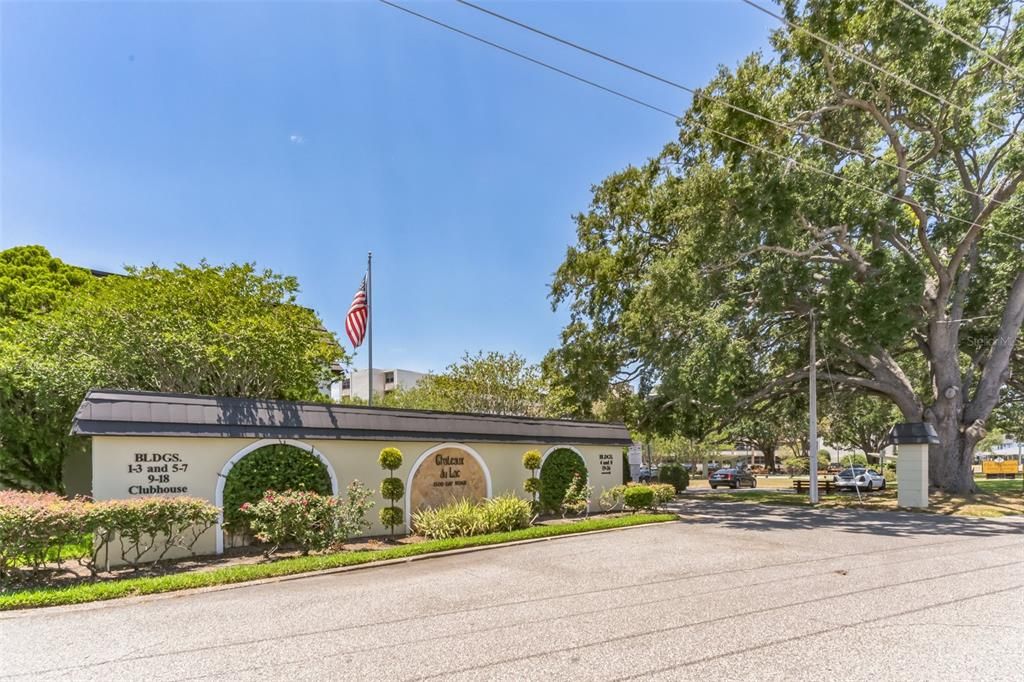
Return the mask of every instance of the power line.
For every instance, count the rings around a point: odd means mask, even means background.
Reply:
[[[808,29],[789,20],[783,16],[772,11],[750,0],[741,0],[741,1],[763,13],[784,23],[794,30],[802,31],[822,43],[861,63],[878,72],[884,74],[913,89],[934,99],[939,102],[968,114],[973,118],[974,114],[973,109],[955,103],[916,84],[904,77],[889,71],[860,56]],[[998,132],[1004,132],[1002,127],[994,124],[986,118],[981,118],[982,122]]]
[[[377,0],[381,3],[448,30],[522,59],[608,93],[612,94],[654,111],[670,117],[675,121],[679,121],[679,116],[667,110],[575,74],[446,23],[387,0]],[[695,122],[695,125],[717,135],[819,174],[830,177],[900,203],[909,204],[909,199],[899,197],[815,166],[716,129],[701,122]],[[935,217],[963,223],[971,227],[976,224],[972,221],[946,214],[932,208],[929,212]]]
[[[1024,74],[1015,67],[1003,61],[986,50],[979,45],[970,42],[958,34],[952,31],[940,22],[902,0],[896,0],[897,3],[918,16],[923,19],[932,26],[947,34],[962,44],[976,51],[1015,76],[1020,77]]]
[[[930,180],[948,189],[959,190],[983,200],[1003,205],[1007,202],[992,198],[964,187],[950,184],[937,177],[904,168],[879,156],[871,155],[821,137],[734,104],[722,98],[706,94],[698,90],[609,56],[495,11],[465,0],[455,0],[461,4],[564,45],[685,92],[705,100],[719,103],[732,110],[738,111],[757,119],[771,124],[799,136],[804,136],[838,150],[856,155],[866,160],[875,161],[915,177]]]

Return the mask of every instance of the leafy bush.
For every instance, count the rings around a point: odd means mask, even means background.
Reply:
[[[652,508],[654,501],[654,492],[650,486],[644,485],[634,485],[626,487],[623,494],[623,498],[625,506],[635,512],[641,509]]]
[[[576,474],[586,481],[587,471],[584,461],[573,450],[562,448],[551,453],[544,461],[540,475],[541,487],[539,501],[542,510],[548,512],[559,512],[567,490]]]
[[[659,482],[673,485],[676,493],[681,493],[687,489],[689,482],[689,471],[681,464],[672,462],[662,464],[659,470]]]
[[[89,504],[81,498],[65,499],[54,493],[35,493],[12,491],[0,491],[0,578],[5,576],[17,565],[27,565],[34,571],[50,560],[55,560],[59,565],[67,557],[68,549],[81,547],[81,539],[88,529],[87,517]]]
[[[381,450],[378,460],[380,466],[389,471],[390,476],[382,481],[381,488],[381,496],[390,502],[389,507],[380,509],[379,517],[382,524],[390,529],[392,535],[394,535],[394,529],[404,523],[404,512],[394,503],[404,496],[404,485],[400,479],[394,477],[394,471],[401,466],[403,459],[401,451],[393,447],[388,447]]]
[[[371,492],[356,480],[348,486],[346,498],[326,496],[308,491],[267,491],[262,500],[254,504],[245,504],[242,508],[258,540],[271,546],[265,551],[268,556],[285,544],[296,544],[307,554],[311,551],[321,551],[337,546],[367,526],[365,514],[374,504],[369,499]]]
[[[510,493],[475,504],[465,497],[440,507],[421,510],[413,515],[412,523],[416,532],[430,539],[445,539],[499,532],[504,532],[529,527],[532,516],[531,506],[529,502],[518,498]]]
[[[219,513],[218,508],[202,499],[187,497],[143,497],[123,500],[110,500],[92,504],[87,513],[87,529],[96,533],[97,541],[90,559],[90,565],[94,572],[100,550],[111,546],[115,539],[119,542],[121,560],[137,569],[148,554],[151,558],[151,563],[156,564],[173,548],[181,548],[190,552],[202,534],[216,523]]]
[[[483,505],[483,519],[488,533],[505,532],[526,528],[530,526],[533,516],[531,503],[521,499],[510,493],[489,499]]]
[[[566,491],[561,506],[561,510],[563,517],[566,513],[571,512],[577,515],[586,514],[589,510],[590,499],[593,493],[593,487],[587,484],[585,479],[577,473],[576,473]]]
[[[614,511],[622,506],[624,493],[626,489],[627,485],[617,485],[603,490],[599,499],[599,506],[604,511]]]
[[[653,494],[653,499],[655,507],[660,507],[675,498],[676,490],[673,485],[665,483],[657,483],[648,485]]]
[[[270,445],[255,450],[238,461],[230,471],[225,482],[223,499],[224,503],[224,526],[229,532],[248,534],[252,531],[239,508],[246,503],[252,504],[261,500],[267,490],[304,490],[330,496],[333,492],[330,477],[326,466],[311,452],[289,445]]]

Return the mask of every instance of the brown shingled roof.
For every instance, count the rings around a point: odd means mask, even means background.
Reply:
[[[568,444],[628,445],[631,441],[628,431],[622,423],[604,423],[522,417],[347,406],[325,403],[107,390],[92,390],[86,395],[73,420],[72,434],[88,436],[150,436],[280,438],[387,440],[426,440]]]

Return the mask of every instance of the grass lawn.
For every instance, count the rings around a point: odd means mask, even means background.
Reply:
[[[508,542],[552,537],[590,531],[610,529],[677,520],[676,514],[637,514],[631,516],[589,519],[574,523],[538,526],[516,531],[444,540],[434,540],[370,551],[353,551],[322,555],[301,556],[262,563],[232,566],[205,572],[184,572],[161,576],[130,578],[93,582],[64,587],[27,589],[0,595],[0,610],[6,610],[72,604],[243,582],[394,559],[405,558],[450,550],[499,544]]]
[[[994,517],[1024,514],[1024,498],[1020,480],[1002,480],[974,479],[980,491],[972,496],[957,496],[935,493],[930,496],[929,512],[959,516]],[[862,495],[860,500],[855,492],[821,494],[819,508],[852,508],[894,510],[898,508],[896,484],[890,483],[885,490]],[[808,506],[810,501],[807,495],[768,489],[764,490],[759,489],[751,492],[719,492],[694,496],[694,500],[704,502],[738,502]]]

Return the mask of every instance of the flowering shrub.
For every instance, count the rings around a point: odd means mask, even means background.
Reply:
[[[412,523],[416,532],[430,539],[444,539],[498,532],[504,532],[529,527],[532,516],[531,502],[517,498],[512,493],[475,503],[465,497],[440,507],[421,510],[412,515]]]
[[[82,536],[86,532],[88,503],[81,498],[66,499],[52,493],[33,493],[14,491],[0,491],[0,577],[5,577],[15,566],[26,565],[36,570],[49,559],[61,564],[68,557],[69,550],[80,548],[82,544]]]
[[[571,512],[578,516],[589,511],[590,499],[593,493],[593,487],[587,484],[585,478],[578,473],[573,473],[573,477],[565,492],[561,505],[562,516],[564,517],[566,513]]]
[[[296,544],[306,553],[325,550],[338,545],[368,526],[365,517],[366,513],[374,504],[369,499],[371,492],[356,480],[348,486],[346,498],[327,496],[304,490],[279,492],[267,491],[259,502],[242,504],[241,511],[247,519],[256,539],[270,546],[265,552],[268,556],[285,544]]]

